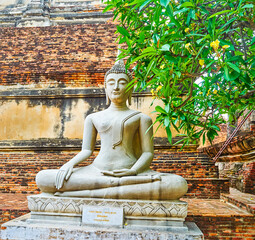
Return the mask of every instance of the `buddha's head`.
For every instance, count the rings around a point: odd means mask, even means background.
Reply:
[[[127,87],[128,83],[132,80],[132,74],[127,70],[126,69],[123,60],[118,60],[115,64],[105,75],[104,82],[106,93],[106,104],[109,104],[109,101],[127,101],[128,99],[128,104],[131,105],[131,98],[133,88],[128,91],[127,92]]]

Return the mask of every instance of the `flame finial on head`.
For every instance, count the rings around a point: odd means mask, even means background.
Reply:
[[[106,80],[107,76],[112,73],[117,73],[115,74],[123,73],[127,75],[129,79],[130,82],[132,79],[132,75],[130,71],[126,70],[125,65],[123,59],[119,59],[121,60],[117,60],[114,65],[110,70],[106,72],[104,79]],[[118,49],[118,56],[120,55],[121,51],[122,50]]]
[[[114,65],[110,70],[106,72],[104,79],[104,84],[106,89],[106,79],[108,75],[112,73],[119,74],[123,73],[127,75],[130,82],[132,79],[132,75],[130,71],[126,70],[125,65],[123,59],[119,59],[121,60],[117,60]],[[129,105],[131,105],[131,100],[133,88],[132,87],[129,91],[128,102]],[[106,104],[108,105],[110,102],[109,98],[106,92]],[[118,49],[118,56],[120,55],[121,51],[122,50]]]

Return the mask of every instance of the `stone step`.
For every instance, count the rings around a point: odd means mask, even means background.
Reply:
[[[182,200],[188,202],[188,215],[185,221],[195,222],[203,233],[206,240],[217,240],[236,239],[249,240],[255,238],[255,231],[254,216],[250,213],[243,209],[239,208],[236,206],[225,202],[219,199],[191,199],[183,198]],[[28,212],[26,194],[8,194],[0,193],[0,224],[20,216]]]
[[[254,215],[255,215],[255,195],[253,194],[243,193],[238,190],[234,188],[230,188],[229,194],[225,193],[221,195],[221,199],[225,201],[226,202],[236,205],[238,207],[248,211],[249,212]]]

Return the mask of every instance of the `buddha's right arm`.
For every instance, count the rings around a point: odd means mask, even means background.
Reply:
[[[85,120],[84,127],[83,142],[82,147],[82,151],[79,153],[73,158],[62,166],[59,170],[56,176],[55,185],[57,189],[63,188],[62,187],[64,183],[64,180],[68,180],[71,175],[73,171],[73,167],[81,162],[85,161],[93,152],[95,145],[97,132],[90,116],[88,116]]]
[[[73,158],[68,162],[70,165],[75,166],[84,161],[91,156],[93,152],[92,150],[87,150],[85,149],[80,152]]]
[[[79,153],[73,158],[68,162],[74,166],[84,161],[91,156],[94,150],[96,141],[97,132],[92,121],[92,119],[91,115],[90,115],[86,117],[84,124],[83,141],[82,145],[82,149],[80,153]]]

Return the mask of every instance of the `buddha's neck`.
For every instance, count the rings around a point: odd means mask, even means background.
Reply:
[[[126,104],[126,102],[122,103],[118,103],[118,104],[111,102],[110,106],[109,107],[110,110],[117,111],[124,111],[129,109]]]

